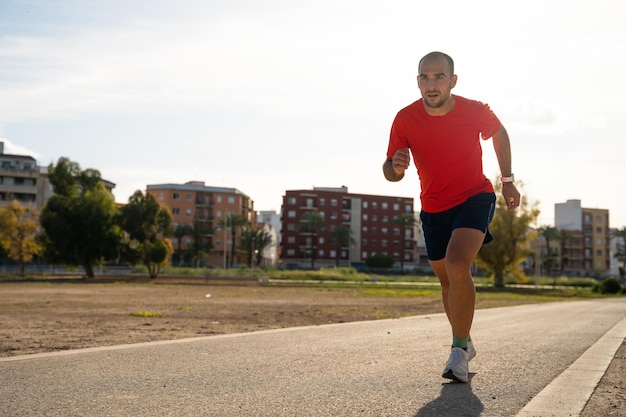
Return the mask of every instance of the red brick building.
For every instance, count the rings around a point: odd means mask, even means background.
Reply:
[[[282,216],[281,263],[288,267],[311,267],[311,254],[314,253],[314,267],[343,266],[357,266],[364,263],[367,258],[376,254],[386,254],[394,258],[396,267],[400,265],[404,246],[404,268],[415,266],[419,260],[416,242],[420,233],[419,225],[406,230],[403,239],[401,227],[393,223],[394,218],[403,214],[415,215],[413,198],[348,193],[347,187],[335,188],[315,188],[311,190],[288,190],[283,197]],[[301,228],[304,213],[316,211],[323,217],[326,227],[315,234]],[[332,240],[332,231],[342,225],[349,226],[353,243],[348,246],[340,246]]]
[[[183,184],[161,184],[147,185],[147,193],[152,194],[160,203],[169,208],[172,214],[174,225],[192,225],[194,221],[206,223],[211,229],[211,233],[203,238],[213,246],[213,250],[208,254],[207,263],[216,266],[224,266],[230,253],[232,242],[231,232],[220,226],[220,222],[226,219],[229,213],[244,216],[252,224],[256,224],[256,214],[253,201],[250,197],[238,190],[233,188],[216,187],[206,186],[204,182],[194,181]],[[245,254],[239,249],[236,253],[235,264],[245,263]],[[186,249],[191,242],[188,236],[183,242],[173,242],[175,247]]]

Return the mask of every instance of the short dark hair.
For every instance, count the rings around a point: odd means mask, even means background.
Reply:
[[[437,51],[433,51],[422,57],[420,61],[419,60],[418,69],[421,67],[422,62],[426,60],[443,58],[447,61],[451,71],[450,75],[454,75],[454,62],[452,58],[448,55],[442,52]]]

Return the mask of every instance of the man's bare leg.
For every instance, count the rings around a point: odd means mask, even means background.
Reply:
[[[453,336],[459,338],[468,338],[473,320],[475,305],[475,288],[471,271],[471,266],[483,242],[484,233],[476,229],[464,228],[459,228],[454,230],[448,245],[445,261],[445,267],[449,284],[448,295],[448,305],[450,322],[452,327]]]

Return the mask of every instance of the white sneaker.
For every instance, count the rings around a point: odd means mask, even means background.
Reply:
[[[468,357],[468,361],[471,361],[476,355],[476,350],[472,341],[468,341],[467,348]]]
[[[442,377],[462,382],[468,382],[469,378],[468,356],[468,352],[459,347],[453,347],[451,351],[449,359],[442,374]]]

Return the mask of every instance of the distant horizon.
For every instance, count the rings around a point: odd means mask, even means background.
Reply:
[[[255,202],[254,196],[237,187],[215,186],[208,184],[202,180],[191,180],[180,183],[168,182],[146,184],[145,189],[138,190],[145,194],[147,191],[148,186],[159,186],[163,185],[178,186],[182,188],[189,188],[190,183],[203,183],[202,188],[212,188],[222,190],[233,190],[241,193]],[[419,205],[419,197],[404,196],[389,194],[377,194],[354,192],[350,191],[350,187],[345,185],[333,187],[331,186],[316,186],[314,185],[309,188],[284,189],[280,199],[281,201],[287,191],[308,190],[315,191],[316,189],[327,190],[335,190],[339,191],[345,189],[347,194],[366,195],[381,195],[393,197],[414,199],[414,204]],[[555,209],[557,204],[564,204],[570,201],[581,201],[581,209],[590,209],[609,210],[609,223],[610,223],[611,214],[610,209],[585,207],[582,198],[570,198],[562,202],[555,203]],[[20,153],[6,153],[7,145],[6,139],[0,138],[0,143],[4,143],[4,154],[10,155],[27,156],[31,155]],[[117,186],[117,184],[113,183],[103,176],[101,171],[95,167],[84,167],[77,161],[71,161],[77,163],[83,169],[95,169],[101,172],[101,178]],[[255,208],[254,212],[272,212],[280,214],[280,209],[259,209]],[[17,150],[13,152],[29,152],[10,142],[8,148]],[[127,204],[131,193],[125,201],[119,201],[115,194],[115,186],[112,191],[116,203],[121,204]],[[620,229],[625,226],[613,227],[609,224],[609,229]],[[536,227],[546,226],[549,224],[537,224]],[[38,167],[47,167],[50,165],[40,165],[38,161]],[[556,220],[548,226],[556,226]],[[419,213],[420,209],[418,207],[414,212]],[[31,156],[36,160],[38,158]]]

